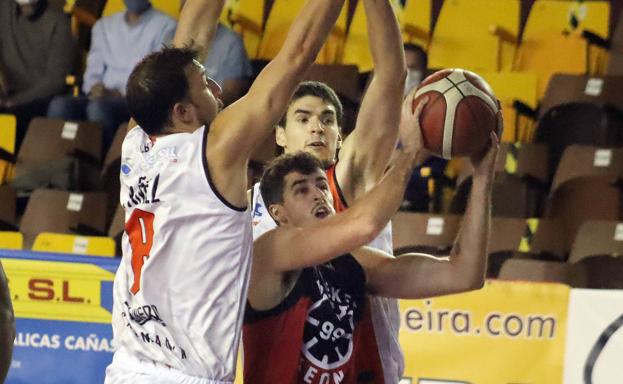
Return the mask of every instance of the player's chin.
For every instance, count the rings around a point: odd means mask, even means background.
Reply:
[[[323,164],[328,162],[332,162],[333,157],[328,148],[324,146],[306,146],[304,151],[313,155],[320,160]]]

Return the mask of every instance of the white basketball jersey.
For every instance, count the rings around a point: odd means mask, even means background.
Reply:
[[[121,202],[125,209],[125,231],[122,239],[123,257],[115,278],[114,287],[113,327],[115,344],[119,351],[151,364],[158,364],[175,369],[184,374],[226,383],[233,381],[249,279],[252,245],[252,233],[249,210],[233,207],[220,196],[210,180],[205,153],[207,134],[204,126],[193,133],[179,133],[158,137],[153,143],[143,130],[138,127],[129,132],[123,143],[121,173]]]
[[[371,312],[376,339],[383,368],[386,384],[397,384],[402,376],[404,369],[404,357],[399,342],[400,317],[397,299],[375,296],[370,296]],[[253,236],[255,240],[264,233],[276,227],[276,223],[269,214],[262,197],[258,182],[253,186],[252,195],[253,213],[252,211]],[[382,231],[368,246],[381,250],[393,256],[392,230],[390,222]],[[334,195],[334,199],[340,197]]]

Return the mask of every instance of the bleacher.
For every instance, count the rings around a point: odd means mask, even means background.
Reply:
[[[456,66],[477,72],[489,81],[503,105],[505,126],[493,190],[490,256],[487,277],[496,283],[506,281],[563,283],[572,288],[623,289],[623,69],[623,19],[619,15],[621,1],[499,0],[393,0],[406,43],[419,43],[429,52],[429,71]],[[103,155],[101,127],[89,122],[34,118],[19,152],[15,152],[15,117],[0,114],[0,257],[19,258],[19,253],[42,260],[52,254],[119,257],[124,215],[119,203],[119,171],[124,125],[120,130],[111,148]],[[443,181],[432,176],[429,183],[433,202],[427,212],[401,211],[392,219],[395,254],[414,251],[446,257],[456,236],[471,184],[469,165],[457,159],[451,161]],[[349,0],[308,78],[328,82],[346,103],[356,113],[371,67],[362,1]],[[259,69],[277,53],[289,26],[304,0],[229,0],[220,20],[242,35],[249,57]],[[175,17],[180,14],[173,1],[153,1],[154,5]],[[274,152],[274,144],[269,143],[254,158],[266,162]],[[103,16],[123,7],[122,1],[107,0]],[[86,22],[80,12],[72,14],[76,24]]]

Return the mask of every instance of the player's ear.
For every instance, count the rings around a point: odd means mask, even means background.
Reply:
[[[285,127],[281,126],[282,125],[277,125],[275,133],[275,137],[276,143],[279,147],[285,148],[286,144],[286,142]]]
[[[171,115],[173,121],[179,121],[187,124],[193,122],[193,116],[194,112],[192,104],[182,102],[178,102],[174,104]]]
[[[271,204],[268,209],[269,213],[274,220],[279,224],[286,224],[288,221],[285,209],[281,204]]]
[[[341,128],[338,132],[337,142],[336,149],[340,150],[342,143],[342,139]]]

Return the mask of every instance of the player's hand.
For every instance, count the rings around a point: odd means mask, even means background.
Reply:
[[[488,145],[481,151],[471,156],[470,160],[474,170],[473,175],[474,179],[481,178],[492,179],[493,177],[499,149],[499,139],[497,134],[492,131],[490,135],[490,140]]]
[[[420,116],[423,109],[429,99],[428,97],[423,98],[413,111],[413,101],[415,97],[416,90],[415,89],[404,98],[401,114],[401,119],[399,129],[399,146],[406,152],[414,154],[414,166],[420,165],[430,154],[424,147],[420,123]]]

